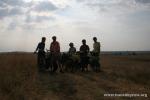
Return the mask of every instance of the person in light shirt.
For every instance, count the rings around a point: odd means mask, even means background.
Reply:
[[[93,37],[93,42],[94,40],[93,46],[92,59],[91,63],[92,62],[93,69],[97,72],[101,71],[101,67],[100,58],[100,49],[101,45],[100,42],[98,42],[96,37]]]
[[[70,46],[69,50],[69,54],[72,55],[76,53],[76,48],[75,48],[73,43],[72,42],[68,45]]]
[[[101,45],[100,42],[97,42],[97,38],[95,37],[93,37],[93,42],[94,40],[93,47],[93,52],[98,54],[100,57],[100,49]]]

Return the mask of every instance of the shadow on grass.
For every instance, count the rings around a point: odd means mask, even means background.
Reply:
[[[58,74],[56,73],[52,75],[53,74],[45,73],[40,73],[39,76],[39,81],[40,85],[44,88],[42,89],[47,91],[44,92],[48,92],[49,91],[58,96],[60,96],[58,97],[62,100],[76,100],[76,93],[77,91],[75,87],[76,84],[74,80],[70,78],[68,74]]]

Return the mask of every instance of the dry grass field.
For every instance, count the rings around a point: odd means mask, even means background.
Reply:
[[[59,73],[52,75],[47,72],[38,74],[36,64],[36,55],[24,53],[11,53],[7,54],[0,54],[0,100],[149,100],[150,92],[150,55],[129,55],[131,56],[125,55],[124,56],[118,55],[101,55],[102,72],[96,73],[91,71],[87,72],[65,73]],[[103,97],[107,93],[132,93],[147,94],[148,97],[111,97]]]

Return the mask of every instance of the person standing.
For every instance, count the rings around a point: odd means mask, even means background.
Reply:
[[[100,42],[98,42],[96,37],[93,37],[93,42],[94,40],[93,47],[93,52],[94,62],[94,66],[93,66],[95,71],[100,71],[100,65],[101,67],[100,60],[100,49],[101,45]]]
[[[97,42],[97,38],[95,37],[93,37],[93,42],[94,40],[93,47],[93,52],[98,54],[100,57],[100,49],[101,45],[100,42]]]
[[[40,43],[38,43],[36,50],[34,52],[35,54],[38,50],[37,64],[38,64],[39,71],[41,71],[41,68],[42,70],[45,64],[45,53],[44,48],[45,50],[45,44],[46,38],[44,37],[42,37],[42,39]]]
[[[84,38],[82,41],[82,44],[80,48],[80,52],[81,66],[81,70],[84,71],[86,67],[86,70],[88,70],[88,65],[89,61],[88,54],[90,50],[88,45],[86,44],[86,40]]]
[[[76,53],[76,48],[75,48],[73,43],[72,42],[68,45],[70,46],[68,54],[69,53],[71,55],[72,55]]]
[[[55,40],[57,39],[56,36],[53,36],[52,39],[53,40],[50,45],[50,50],[52,57],[51,62],[54,69],[53,70],[54,73],[58,68],[59,67],[60,67],[59,59],[60,55],[60,45],[58,41]],[[60,70],[62,71],[61,68]]]

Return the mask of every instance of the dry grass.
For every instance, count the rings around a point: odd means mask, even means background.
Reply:
[[[69,73],[50,75],[48,72],[39,74],[37,71],[36,62],[36,56],[32,54],[0,54],[0,100],[104,100],[102,99],[110,100],[122,100],[131,99],[144,100],[149,98],[141,97],[130,98],[120,97],[103,97],[104,93],[146,93],[150,96],[150,56],[148,55],[125,56],[102,55],[102,60],[101,60],[103,72],[97,73],[91,72],[85,72],[83,73],[79,72],[73,73]]]

